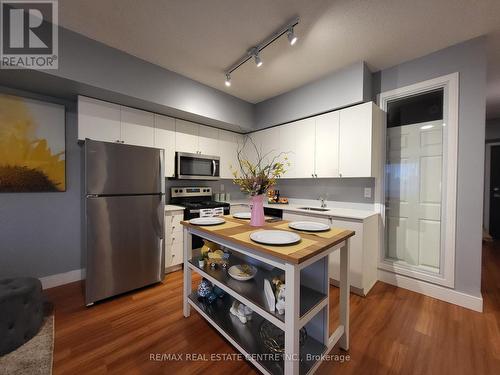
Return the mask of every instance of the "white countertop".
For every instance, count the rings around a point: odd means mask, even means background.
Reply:
[[[310,216],[337,217],[351,219],[364,220],[379,213],[370,209],[364,209],[358,207],[364,204],[353,204],[356,208],[344,207],[351,204],[342,202],[332,202],[328,201],[327,204],[328,211],[313,211],[301,209],[301,207],[320,207],[319,201],[309,200],[289,199],[289,204],[272,204],[264,203],[264,207],[279,209],[285,211],[299,213]],[[243,199],[241,200],[231,200],[230,205],[249,205],[249,199]]]
[[[180,206],[167,204],[166,206],[165,204],[165,211],[183,211],[184,209],[184,207]]]

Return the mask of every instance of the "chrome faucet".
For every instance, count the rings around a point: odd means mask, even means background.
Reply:
[[[319,198],[319,199],[321,203],[321,208],[326,208],[327,206],[325,199],[326,198],[320,197]]]

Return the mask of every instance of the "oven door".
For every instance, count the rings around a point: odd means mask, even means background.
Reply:
[[[211,156],[199,154],[176,152],[176,175],[177,179],[185,179],[208,180],[216,180],[220,178],[220,158],[217,156]]]

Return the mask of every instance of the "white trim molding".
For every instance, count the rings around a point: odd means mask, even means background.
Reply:
[[[383,282],[405,289],[415,292],[450,303],[469,309],[479,312],[483,312],[483,300],[482,296],[475,296],[444,287],[390,272],[382,270],[378,270],[378,279]]]
[[[446,163],[446,185],[443,191],[441,221],[443,225],[439,273],[431,272],[412,265],[390,260],[385,257],[385,206],[381,203],[380,212],[382,219],[381,242],[378,268],[382,270],[411,277],[450,288],[455,286],[455,259],[457,180],[458,140],[459,94],[459,72],[451,74],[384,92],[378,95],[378,103],[383,111],[387,111],[388,102],[394,100],[438,89],[444,89],[444,109],[443,113],[444,123],[447,129],[447,146],[445,159]],[[382,164],[381,176],[385,176],[384,169],[386,163]],[[382,186],[385,184],[385,177],[382,177]],[[382,189],[385,195],[385,185]]]
[[[77,269],[63,273],[52,275],[47,276],[39,278],[42,284],[42,289],[47,289],[78,281],[85,279],[85,269]]]

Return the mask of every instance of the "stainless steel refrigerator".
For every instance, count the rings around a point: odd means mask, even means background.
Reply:
[[[84,212],[86,259],[86,275],[85,294],[86,304],[90,305],[97,301],[151,284],[162,281],[164,277],[164,206],[165,202],[164,155],[163,150],[115,143],[102,142],[86,139],[85,144],[85,208]]]

